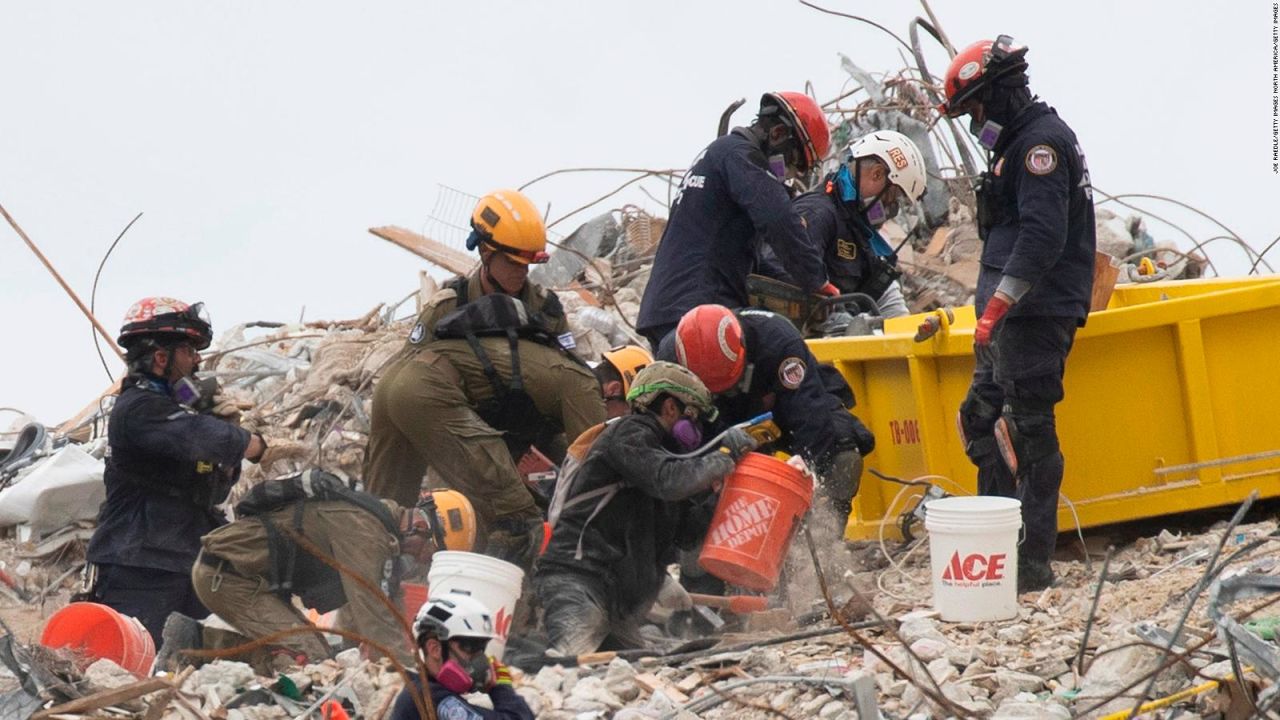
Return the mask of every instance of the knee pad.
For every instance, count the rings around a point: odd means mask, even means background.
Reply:
[[[1060,450],[1055,421],[1052,411],[1047,412],[1011,407],[1009,413],[1002,417],[997,427],[997,440],[1006,459],[1012,456],[1014,462],[1009,467],[1016,475],[1018,467],[1027,468],[1047,457],[1057,454]],[[1004,451],[1007,444],[1008,451]]]
[[[995,423],[1000,417],[1000,410],[971,392],[962,403],[957,414],[957,431],[967,456],[977,465],[982,465],[999,455],[994,434]]]

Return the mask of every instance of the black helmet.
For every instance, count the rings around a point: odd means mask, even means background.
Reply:
[[[191,305],[175,299],[166,297],[147,297],[133,304],[128,310],[117,343],[127,349],[142,338],[182,340],[190,341],[198,351],[208,347],[212,341],[212,327],[203,303],[199,302]]]

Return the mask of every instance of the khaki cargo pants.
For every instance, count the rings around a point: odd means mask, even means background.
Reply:
[[[308,627],[308,622],[290,602],[268,589],[270,558],[265,527],[255,518],[245,518],[217,529],[203,537],[201,557],[192,568],[192,583],[201,601],[212,611],[249,638],[258,638],[291,628]],[[385,564],[396,557],[400,544],[373,515],[343,501],[306,502],[303,514],[303,535],[321,550],[376,588],[381,584]],[[347,602],[339,613],[338,627],[358,634],[390,649],[399,662],[413,666],[413,642],[404,632],[398,618],[374,595],[345,573],[340,579]],[[329,648],[318,634],[298,633],[272,643],[306,654],[313,663],[329,656]],[[267,515],[278,527],[291,528],[295,519],[292,506]],[[214,565],[204,561],[209,558],[220,559]],[[306,580],[295,577],[295,585]]]
[[[448,487],[461,491],[473,504],[485,533],[492,540],[488,553],[530,569],[536,548],[525,547],[540,540],[540,514],[499,431],[487,424],[476,412],[478,404],[493,397],[493,390],[478,359],[464,340],[437,340],[392,365],[374,390],[372,427],[364,477],[371,493],[405,504],[415,504],[427,466],[432,467]],[[520,365],[525,389],[542,415],[559,421],[569,439],[606,418],[599,385],[591,371],[554,349],[528,341],[519,341]],[[504,383],[509,383],[512,362],[506,338],[487,338],[480,340]]]

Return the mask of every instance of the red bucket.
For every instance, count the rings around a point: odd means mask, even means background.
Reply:
[[[753,452],[748,454],[727,479],[704,542],[698,562],[702,568],[731,584],[758,591],[770,591],[777,582],[782,562],[791,541],[811,503],[813,491],[812,482],[799,470],[771,456]]]
[[[420,608],[424,605],[428,598],[428,586],[424,584],[401,582],[401,589],[403,594],[402,605],[405,618],[412,625]]]
[[[51,649],[68,648],[85,658],[84,666],[103,658],[111,660],[124,669],[141,678],[149,674],[156,652],[152,637],[137,619],[124,615],[105,605],[86,602],[77,602],[68,605],[51,616],[43,629],[40,644]]]

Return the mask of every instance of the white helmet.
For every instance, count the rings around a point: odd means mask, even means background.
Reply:
[[[888,180],[900,188],[909,203],[917,202],[923,194],[926,186],[926,175],[922,156],[917,146],[911,139],[899,132],[887,130],[879,130],[860,137],[849,145],[845,156],[846,163],[851,163],[858,158],[873,156],[879,158],[888,168]]]
[[[468,595],[456,592],[451,592],[443,595],[432,596],[419,610],[415,618],[413,629],[415,638],[419,643],[428,631],[442,641],[454,638],[475,638],[490,639],[495,637],[493,617],[483,603]]]

